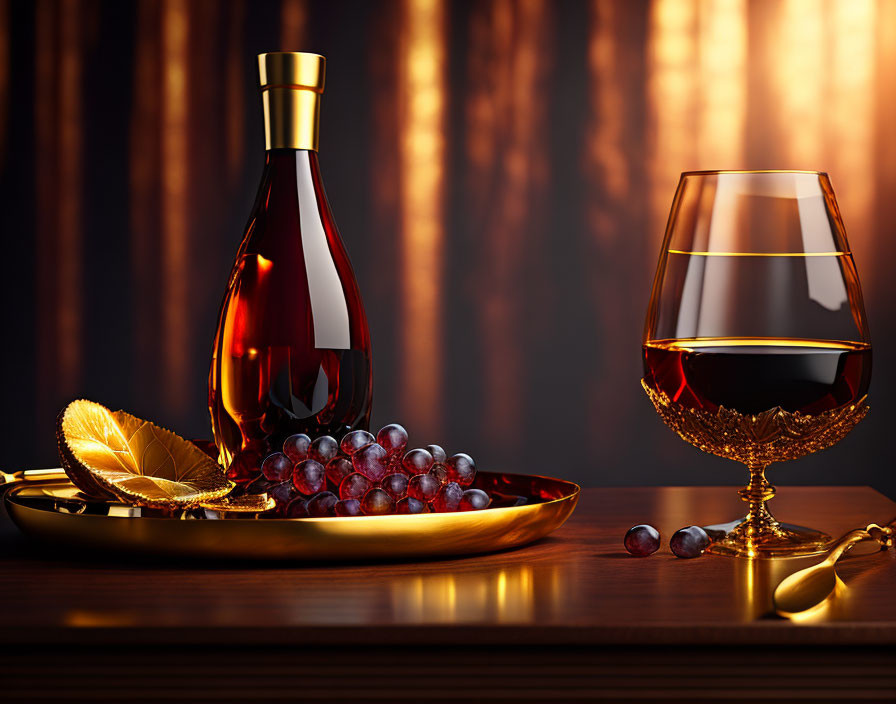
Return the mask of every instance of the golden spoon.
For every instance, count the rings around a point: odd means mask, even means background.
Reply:
[[[773,597],[774,604],[778,613],[783,615],[799,613],[808,610],[825,600],[835,588],[837,577],[835,567],[837,560],[857,543],[871,539],[876,540],[884,547],[894,546],[894,530],[891,524],[882,527],[876,524],[869,524],[866,528],[853,530],[846,534],[835,543],[825,560],[811,567],[800,570],[786,577],[776,588]]]

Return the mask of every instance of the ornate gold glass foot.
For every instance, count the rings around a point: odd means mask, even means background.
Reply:
[[[775,489],[765,478],[765,469],[770,463],[794,459],[828,447],[838,442],[868,413],[865,397],[853,404],[815,415],[804,415],[775,408],[756,415],[746,415],[722,407],[714,412],[695,410],[674,402],[665,394],[650,388],[642,379],[642,385],[664,422],[685,440],[706,452],[744,463],[750,471],[750,483],[738,492],[748,505],[748,513],[744,518],[730,523],[705,527],[713,542],[707,551],[716,554],[744,557],[770,557],[810,555],[825,551],[831,541],[830,536],[816,530],[778,522],[768,510],[767,503],[775,494]]]
[[[723,555],[743,557],[775,557],[811,555],[825,551],[832,541],[831,537],[825,533],[800,526],[779,523],[768,510],[767,503],[775,494],[775,487],[769,484],[764,475],[764,466],[751,468],[751,483],[738,492],[750,508],[746,517],[730,523],[703,527],[713,541],[707,552]]]
[[[772,516],[769,523],[758,527],[746,518],[732,523],[705,527],[713,542],[705,552],[722,555],[752,558],[793,557],[825,553],[833,539],[828,534],[805,527],[779,523]]]

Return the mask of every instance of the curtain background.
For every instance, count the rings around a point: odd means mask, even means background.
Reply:
[[[401,421],[419,446],[432,442],[474,455],[480,467],[558,475],[589,485],[743,483],[744,469],[686,445],[661,423],[640,388],[640,335],[662,233],[680,171],[693,169],[782,168],[827,170],[832,176],[863,283],[874,345],[871,415],[843,443],[828,451],[771,470],[774,483],[870,484],[896,497],[889,442],[896,417],[893,364],[896,359],[896,240],[896,2],[889,0],[654,0],[439,2],[432,0],[365,2],[162,0],[0,0],[0,133],[3,335],[3,439],[0,462],[4,470],[55,464],[54,418],[67,401],[82,396],[146,417],[190,437],[209,436],[205,385],[217,310],[261,172],[264,143],[254,55],[269,50],[309,50],[328,56],[320,156],[326,188],[364,295],[374,347],[374,426]]]

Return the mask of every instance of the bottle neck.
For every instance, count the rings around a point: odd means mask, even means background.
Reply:
[[[292,86],[271,86],[262,89],[265,129],[265,148],[269,151],[275,149],[309,150],[314,152],[318,151],[320,94],[314,90]]]
[[[308,149],[286,148],[275,148],[266,150],[265,157],[265,169],[269,175],[285,182],[292,182],[296,180],[299,172],[311,172],[315,179],[319,178],[319,168],[317,152]]]
[[[269,211],[295,211],[297,204],[303,210],[310,212],[319,210],[316,193],[323,191],[318,161],[318,153],[312,150],[277,148],[265,151],[265,163],[257,206]],[[315,194],[313,199],[305,197],[308,191]],[[300,188],[300,184],[311,185],[310,191],[306,188]]]

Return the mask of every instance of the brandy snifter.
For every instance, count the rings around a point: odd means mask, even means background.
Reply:
[[[771,463],[799,458],[838,443],[866,414],[872,352],[858,275],[829,178],[825,173],[805,171],[703,171],[683,173],[676,192],[660,255],[643,337],[644,388],[663,420],[684,439],[704,451],[747,465],[750,483],[739,492],[749,509],[744,519],[706,529],[714,540],[708,552],[750,557],[807,555],[823,551],[832,539],[813,529],[780,523],[770,513],[766,504],[776,493],[764,475]]]

